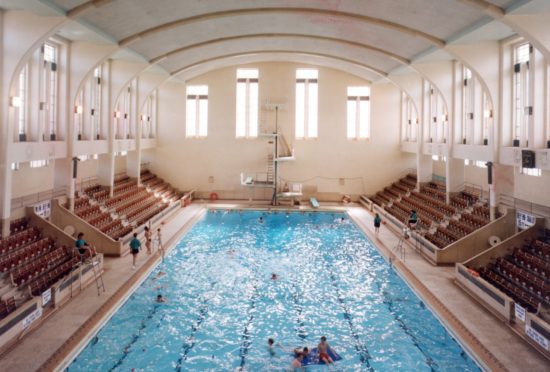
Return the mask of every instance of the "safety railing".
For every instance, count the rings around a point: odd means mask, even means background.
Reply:
[[[67,187],[61,187],[61,188],[49,190],[20,197],[11,200],[11,211],[15,210],[36,204],[44,201],[49,200],[67,195]]]

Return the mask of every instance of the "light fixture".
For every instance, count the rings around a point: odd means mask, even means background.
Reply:
[[[20,107],[22,102],[21,101],[21,97],[17,96],[13,96],[11,97],[10,98],[10,106],[13,107]]]
[[[114,114],[114,118],[119,119],[121,118],[121,112],[119,111],[115,111]]]
[[[83,112],[83,106],[81,105],[76,105],[74,108],[74,112],[77,114],[82,114]]]
[[[487,118],[491,118],[493,117],[493,113],[492,109],[488,109],[484,110],[484,117]]]
[[[147,115],[143,114],[141,114],[141,120],[143,121],[147,121]]]
[[[446,122],[448,121],[448,115],[446,114],[442,114],[441,117],[441,121]]]

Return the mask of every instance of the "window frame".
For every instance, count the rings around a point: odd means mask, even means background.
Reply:
[[[319,94],[318,76],[319,70],[310,68],[300,68],[296,70],[295,89],[295,139],[318,139],[318,110]],[[315,77],[308,77],[307,72],[311,73],[316,72],[311,76],[315,75]],[[299,91],[302,87],[301,84],[303,84],[303,97]],[[314,107],[311,107],[314,99],[315,101]],[[303,77],[300,75],[306,75]]]

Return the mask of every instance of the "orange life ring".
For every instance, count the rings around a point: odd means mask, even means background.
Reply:
[[[210,195],[210,201],[213,201],[218,200],[218,194],[216,192],[212,192]]]

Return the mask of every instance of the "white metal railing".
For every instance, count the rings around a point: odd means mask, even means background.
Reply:
[[[11,200],[11,211],[39,203],[43,201],[49,200],[67,195],[67,187],[61,187],[61,188],[49,190],[16,198]]]
[[[514,209],[523,211],[537,217],[550,218],[550,207],[531,202],[516,198],[512,195],[504,194],[500,194],[499,197],[498,204],[502,204],[514,208]]]

